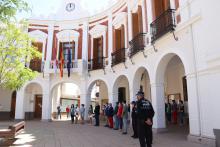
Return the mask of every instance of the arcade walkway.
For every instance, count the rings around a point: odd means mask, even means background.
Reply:
[[[19,135],[17,139],[12,146],[23,147],[82,147],[140,147],[137,139],[135,140],[130,137],[131,132],[127,135],[122,135],[120,131],[111,130],[102,126],[100,127],[96,127],[89,125],[79,125],[81,124],[74,125],[70,124],[70,122],[48,122],[33,121],[29,122],[26,122],[26,128],[24,133]],[[199,144],[195,144],[187,141],[182,135],[178,135],[170,133],[165,133],[159,134],[154,135],[154,142],[153,147],[208,147]],[[0,129],[5,128],[12,122],[0,122]]]

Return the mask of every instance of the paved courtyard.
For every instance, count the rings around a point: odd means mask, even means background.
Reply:
[[[120,131],[113,130],[106,128],[102,126],[96,127],[90,125],[72,124],[68,121],[45,122],[37,121],[30,121],[26,122],[26,126],[25,131],[21,134],[17,136],[17,140],[15,140],[12,146],[27,147],[87,147],[139,147],[138,139],[134,139],[130,137],[131,135],[131,129],[128,135],[122,135]],[[181,132],[183,133],[178,133],[177,129],[171,129],[173,130],[166,133],[158,134],[154,134],[154,138],[153,147],[207,147],[207,145],[195,144],[196,143],[187,142],[186,137],[186,131]],[[13,124],[13,122],[0,122],[0,129],[7,128],[8,125]]]

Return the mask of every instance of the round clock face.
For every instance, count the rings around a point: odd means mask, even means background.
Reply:
[[[75,4],[73,3],[68,3],[66,6],[66,11],[70,12],[74,10],[75,8]]]

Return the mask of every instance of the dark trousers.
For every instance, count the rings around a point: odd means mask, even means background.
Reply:
[[[136,138],[138,136],[137,123],[137,119],[132,118],[132,126],[134,134],[133,134]]]
[[[99,115],[95,114],[95,118],[96,124],[94,125],[99,126]]]
[[[170,124],[171,120],[171,113],[166,113],[167,120]]]
[[[72,115],[71,114],[71,119],[72,125],[74,122],[74,117],[76,116]]]
[[[140,145],[140,147],[146,147],[147,144],[147,147],[152,147],[152,142],[153,136],[152,131],[152,127],[151,125],[147,125],[144,121],[138,121],[138,134]]]
[[[117,118],[119,119],[119,128],[122,129],[123,127],[123,121],[122,117]]]

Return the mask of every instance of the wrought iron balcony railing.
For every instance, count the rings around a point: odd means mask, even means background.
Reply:
[[[67,68],[68,68],[68,65],[71,69],[75,68],[78,68],[78,62],[76,61],[72,61],[69,65],[69,61],[68,60],[64,60],[63,63],[61,62],[63,61],[58,60],[60,61],[57,60],[53,60],[55,61],[51,61],[50,64],[50,68],[53,69],[55,68],[60,69],[60,68],[62,63],[63,65],[62,65],[64,69]]]
[[[104,69],[105,67],[105,58],[107,57],[96,57],[98,58],[90,59],[88,61],[88,69],[89,71],[93,70]]]
[[[148,43],[148,40],[147,33],[140,33],[132,39],[129,43],[130,47],[129,52],[129,56],[130,58],[140,51],[144,51],[144,49]]]
[[[157,18],[156,19],[156,20],[152,22],[150,26],[151,26],[151,41],[152,43],[156,41],[157,39],[161,37],[165,34],[169,32],[171,32],[175,30],[176,25],[175,14],[175,10],[173,9],[168,9]]]
[[[122,48],[116,51],[111,54],[112,58],[112,64],[111,65],[112,67],[120,63],[125,63],[126,59],[125,52],[126,52],[126,48]]]
[[[44,65],[44,61],[43,63],[41,59],[34,59],[29,62],[31,63],[27,63],[26,66],[27,67],[29,67],[32,71],[43,72]]]

